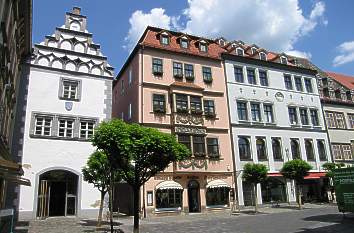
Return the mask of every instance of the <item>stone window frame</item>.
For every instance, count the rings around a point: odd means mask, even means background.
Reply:
[[[93,117],[74,115],[69,115],[56,113],[40,112],[36,112],[36,111],[31,113],[31,115],[29,135],[30,138],[34,138],[51,139],[60,140],[83,141],[89,141],[89,139],[84,138],[80,138],[80,122],[83,121],[90,121],[94,122],[94,128],[98,127],[99,122],[99,118],[97,117]],[[38,117],[51,117],[52,119],[52,123],[51,134],[50,136],[40,135],[35,135],[36,119]],[[59,119],[73,119],[74,121],[73,133],[72,137],[60,137],[59,134]]]
[[[82,80],[73,78],[61,77],[60,78],[59,89],[58,94],[58,98],[62,100],[71,101],[79,102],[81,101],[82,93]],[[66,98],[62,95],[64,95],[64,82],[77,82],[77,98],[75,99]]]

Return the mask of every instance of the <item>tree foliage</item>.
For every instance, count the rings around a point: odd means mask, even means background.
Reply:
[[[248,163],[244,165],[244,168],[242,177],[245,181],[256,184],[265,181],[267,177],[267,174],[268,170],[266,166],[262,164],[256,164]]]
[[[137,124],[128,124],[118,119],[107,122],[103,122],[96,130],[92,140],[92,144],[107,154],[112,167],[121,171],[123,179],[132,186],[134,193],[134,232],[138,232],[140,197],[140,187],[153,176],[167,168],[171,162],[184,160],[190,155],[190,151],[183,145],[178,143],[174,135],[160,132],[156,129],[144,127]]]
[[[326,172],[326,176],[330,178],[334,178],[334,170],[340,168],[344,167],[346,165],[343,163],[334,163],[328,162],[322,165],[323,168]]]
[[[280,171],[285,178],[294,180],[298,182],[301,182],[305,176],[307,176],[312,168],[312,166],[305,161],[304,160],[296,159],[294,160],[292,160],[285,163]]]
[[[101,225],[103,208],[103,204],[105,195],[110,189],[111,184],[117,182],[121,181],[121,177],[118,170],[112,171],[110,168],[110,164],[106,155],[103,151],[97,151],[90,155],[90,156],[85,167],[82,167],[83,179],[89,183],[93,184],[101,193],[100,207],[99,211],[97,227]],[[111,208],[111,202],[110,205]]]

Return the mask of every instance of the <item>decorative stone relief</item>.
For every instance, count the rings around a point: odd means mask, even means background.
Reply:
[[[203,169],[207,169],[208,168],[207,164],[207,160],[206,159],[202,159],[192,158],[190,159],[189,159],[182,161],[178,163],[179,168],[183,168],[185,169],[192,168],[193,170],[197,168],[200,169],[205,168]]]
[[[205,135],[206,133],[206,129],[198,128],[194,128],[184,127],[178,126],[180,127],[175,127],[175,131],[176,133],[185,134],[201,134]]]
[[[175,117],[176,123],[179,123],[193,125],[203,125],[204,123],[203,117],[199,115],[185,114],[177,113]]]

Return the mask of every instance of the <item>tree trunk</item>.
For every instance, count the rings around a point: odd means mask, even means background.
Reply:
[[[298,185],[298,206],[301,211],[302,208],[302,189],[301,185]]]
[[[113,215],[112,200],[112,186],[113,188],[112,181],[109,188],[109,211],[110,223],[111,233],[114,233],[113,220]]]
[[[133,187],[134,197],[134,231],[132,232],[136,233],[139,233],[139,220],[140,200],[140,187]]]
[[[254,185],[254,189],[255,195],[254,193],[255,208],[255,213],[258,213],[258,195],[257,188],[257,184],[256,183],[252,185]]]
[[[101,196],[100,205],[98,218],[97,227],[100,227],[102,224],[102,219],[103,209],[104,199],[106,192],[107,191],[101,191]]]

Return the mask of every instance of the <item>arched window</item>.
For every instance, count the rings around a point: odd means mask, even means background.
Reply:
[[[320,140],[318,140],[317,143],[318,151],[320,160],[322,161],[326,161],[327,159],[326,151],[324,141]]]
[[[291,144],[292,158],[295,159],[301,159],[300,152],[299,143],[297,139],[291,139]]]
[[[257,138],[256,142],[257,154],[258,160],[266,160],[267,158],[266,148],[265,139],[263,138]]]
[[[306,152],[307,160],[315,160],[315,158],[313,148],[312,140],[305,140],[305,148]]]
[[[272,148],[274,160],[282,160],[281,143],[279,138],[273,138],[272,141]]]
[[[239,151],[239,155],[241,160],[249,160],[251,159],[250,146],[249,139],[245,137],[239,137],[238,143]]]

